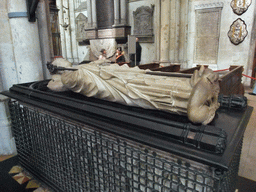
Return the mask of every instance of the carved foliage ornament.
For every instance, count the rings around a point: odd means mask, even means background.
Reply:
[[[234,21],[230,27],[230,29],[228,33],[228,37],[229,37],[231,42],[236,45],[237,45],[244,41],[244,40],[248,33],[247,28],[245,23],[242,19],[238,18],[238,19]]]
[[[251,0],[232,0],[230,5],[231,5],[232,8],[234,13],[238,15],[242,15],[243,13],[247,11],[248,8],[251,4]]]

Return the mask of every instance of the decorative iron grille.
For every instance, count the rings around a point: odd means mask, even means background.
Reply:
[[[75,192],[81,191],[104,192],[131,192],[213,192],[230,192],[235,190],[235,184],[238,171],[241,149],[242,140],[236,151],[231,164],[230,170],[225,171],[208,166],[152,147],[105,132],[86,124],[82,124],[57,115],[49,111],[45,110],[12,100],[9,104],[12,122],[12,128],[16,141],[19,160],[22,166],[38,179],[56,191]]]

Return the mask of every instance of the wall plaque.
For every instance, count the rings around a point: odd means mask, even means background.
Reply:
[[[242,19],[238,18],[238,19],[234,21],[230,27],[230,29],[228,33],[228,37],[229,37],[231,42],[236,45],[237,45],[243,42],[248,33],[246,24],[245,23]]]
[[[88,26],[88,19],[84,14],[80,13],[76,18],[75,20],[76,22],[76,27],[77,41],[79,41],[79,42],[86,38],[86,32],[85,30]]]
[[[151,7],[151,8],[148,6],[142,6],[138,8],[133,12],[134,20],[134,34],[135,36],[140,38],[140,42],[153,42],[153,18],[154,6]]]
[[[238,15],[242,15],[243,13],[247,11],[248,8],[251,4],[251,0],[232,0],[230,5],[231,5],[232,8],[234,13]]]
[[[195,43],[194,62],[200,64],[217,64],[218,55],[219,41],[220,21],[222,8],[220,7],[216,7],[218,8],[210,8],[196,9],[196,30]]]

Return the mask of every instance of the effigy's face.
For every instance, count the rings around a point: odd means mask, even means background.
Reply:
[[[61,74],[65,73],[63,72],[65,71],[57,71],[56,74],[53,74],[52,77],[47,86],[49,89],[57,92],[61,92],[69,90],[63,85],[63,84],[61,80]],[[60,67],[68,68],[72,67],[72,63],[71,63],[68,61],[62,58],[59,58],[55,60],[51,63],[53,66]]]
[[[65,87],[62,82],[61,79],[61,75],[59,74],[55,74],[54,76],[53,74],[51,81],[50,80],[47,86],[50,90],[55,90],[53,91],[60,92],[66,91],[69,89],[65,88]]]

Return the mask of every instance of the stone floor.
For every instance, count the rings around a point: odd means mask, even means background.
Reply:
[[[256,181],[256,117],[255,119],[256,113],[256,96],[248,94],[252,92],[252,89],[248,88],[245,88],[245,96],[247,97],[248,101],[248,105],[249,105],[255,108],[254,109],[249,122],[246,129],[244,137],[243,144],[242,153],[240,162],[239,175],[240,176]]]

